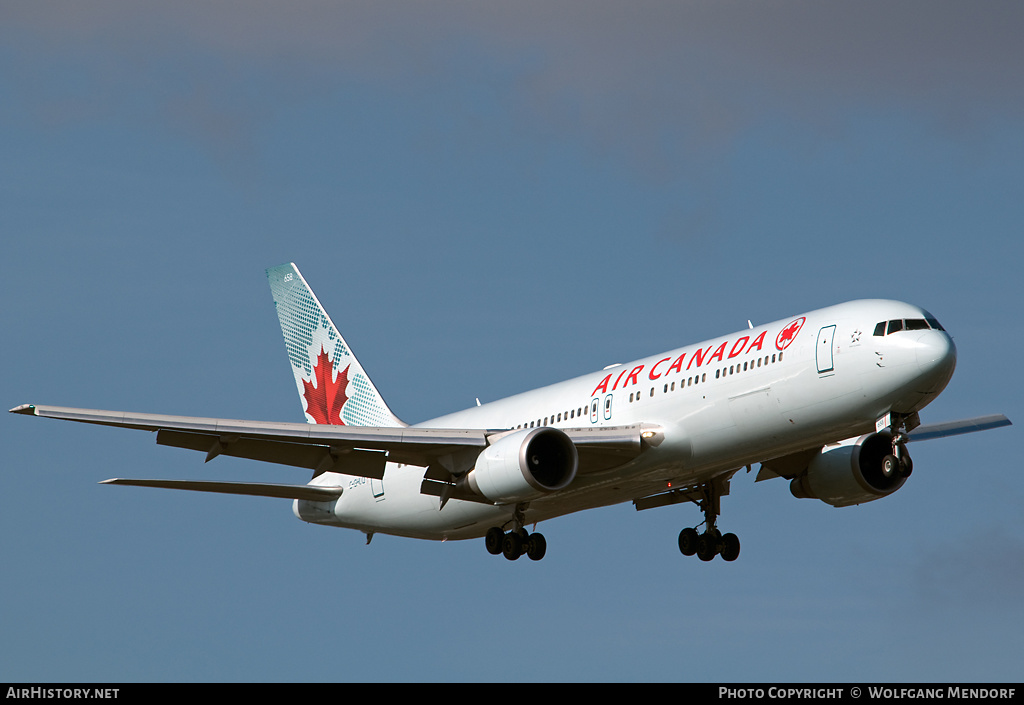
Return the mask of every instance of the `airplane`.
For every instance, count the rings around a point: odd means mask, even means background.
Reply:
[[[307,485],[200,480],[108,479],[111,484],[286,498],[293,500],[293,514],[304,522],[359,530],[369,542],[376,533],[433,540],[483,539],[489,554],[542,560],[548,544],[535,525],[573,512],[632,501],[637,511],[683,503],[696,504],[704,522],[681,530],[677,544],[682,555],[734,561],[740,553],[739,538],[718,528],[721,503],[736,472],[760,464],[755,481],[786,478],[794,495],[842,507],[878,500],[902,488],[914,469],[907,443],[1011,425],[1003,414],[923,426],[918,413],[944,390],[954,372],[957,351],[949,334],[930,313],[916,306],[891,300],[857,300],[790,317],[709,340],[592,373],[409,426],[390,410],[296,266],[290,263],[266,270],[306,423],[280,423],[123,412],[25,404],[10,410],[14,413],[156,432],[156,443],[206,453],[206,463],[222,454],[313,470]]]

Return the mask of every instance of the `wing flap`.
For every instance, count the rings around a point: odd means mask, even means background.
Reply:
[[[218,455],[224,455],[316,470],[316,474],[331,472],[382,480],[388,455],[382,451],[364,450],[253,439],[236,436],[219,436],[211,434],[198,434],[165,429],[157,431],[157,444],[198,451],[207,453],[207,462]]]

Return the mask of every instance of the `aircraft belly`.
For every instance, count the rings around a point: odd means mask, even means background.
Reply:
[[[440,510],[438,498],[419,493],[425,468],[415,466],[388,464],[382,483],[377,483],[361,478],[350,478],[344,495],[329,507],[313,508],[314,504],[326,505],[327,503],[297,502],[304,511],[298,518],[308,521],[315,518],[315,522],[372,533],[380,533],[425,539],[441,540],[482,536],[502,513],[501,509],[485,504],[452,500]]]

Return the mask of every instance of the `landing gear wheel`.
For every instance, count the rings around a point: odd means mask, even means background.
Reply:
[[[900,472],[900,460],[894,455],[890,454],[885,456],[882,460],[881,468],[883,477],[889,479],[896,477]]]
[[[532,533],[526,543],[526,554],[531,560],[538,561],[542,559],[546,553],[546,540],[542,534],[538,533]]]
[[[707,531],[698,537],[697,548],[696,552],[699,559],[706,562],[713,560],[718,551],[718,545],[719,539],[717,535],[711,531]]]
[[[907,478],[910,476],[913,470],[913,463],[909,454],[904,454],[901,459],[900,464],[900,473],[902,477]]]
[[[699,535],[695,528],[685,528],[680,533],[678,539],[678,544],[680,552],[686,556],[693,556],[697,551],[697,547]]]
[[[723,560],[731,562],[737,559],[740,551],[740,545],[738,537],[732,533],[727,533],[721,537],[719,552]]]
[[[502,552],[506,559],[513,561],[518,559],[523,553],[523,540],[520,534],[516,532],[510,532],[504,535],[502,546]]]
[[[485,544],[488,552],[492,555],[496,555],[501,554],[503,549],[504,533],[499,527],[491,527],[485,536]]]

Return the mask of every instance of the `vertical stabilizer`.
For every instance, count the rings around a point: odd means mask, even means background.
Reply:
[[[294,264],[286,264],[267,269],[267,275],[283,334],[289,359],[305,414],[309,423],[391,427],[406,426],[390,410],[322,306]]]

